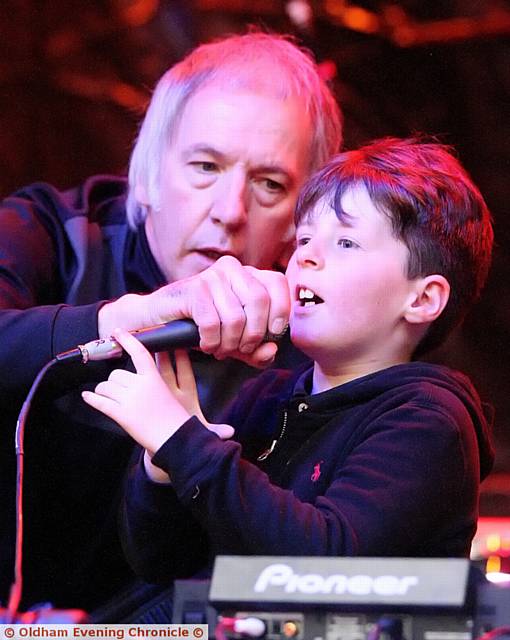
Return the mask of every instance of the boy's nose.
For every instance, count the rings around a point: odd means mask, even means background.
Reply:
[[[296,251],[296,258],[297,262],[300,267],[315,268],[321,268],[323,265],[323,258],[317,246],[317,243],[310,239],[307,244],[299,246]]]

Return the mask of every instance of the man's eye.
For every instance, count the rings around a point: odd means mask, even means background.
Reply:
[[[266,189],[271,192],[280,192],[284,190],[286,188],[282,184],[278,182],[268,178],[267,178],[263,180],[263,184]]]
[[[196,161],[191,163],[191,165],[201,172],[205,173],[209,173],[216,172],[218,168],[217,164],[213,162],[207,161]]]
[[[338,241],[338,245],[342,247],[347,249],[352,248],[354,248],[358,246],[355,242],[347,238],[342,238]]]

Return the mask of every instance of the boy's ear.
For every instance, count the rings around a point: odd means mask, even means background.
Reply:
[[[409,323],[414,324],[430,323],[437,319],[443,311],[448,301],[450,293],[450,286],[448,280],[442,275],[435,274],[417,279],[413,294],[413,298],[406,309],[404,316]]]

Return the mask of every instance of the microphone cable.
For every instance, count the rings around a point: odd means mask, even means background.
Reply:
[[[22,597],[23,581],[23,543],[24,523],[23,500],[24,465],[24,439],[26,422],[35,394],[47,372],[55,365],[68,359],[63,353],[46,363],[38,373],[32,384],[19,413],[16,426],[15,437],[16,467],[16,531],[14,565],[14,580],[10,589],[6,615],[6,623],[11,624],[16,622]],[[76,620],[85,616],[84,611],[82,616],[76,614]]]

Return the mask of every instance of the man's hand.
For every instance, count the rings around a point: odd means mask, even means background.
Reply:
[[[105,305],[99,312],[99,336],[103,338],[109,337],[115,327],[133,330],[147,327],[182,318],[191,318],[198,324],[201,339],[200,348],[220,359],[231,356],[245,361],[255,366],[265,366],[273,360],[278,347],[273,342],[261,343],[267,333],[280,334],[287,324],[290,311],[290,298],[287,282],[283,274],[271,271],[264,271],[243,265],[233,257],[223,256],[215,264],[195,276],[167,285],[148,295],[128,294],[111,303]]]

